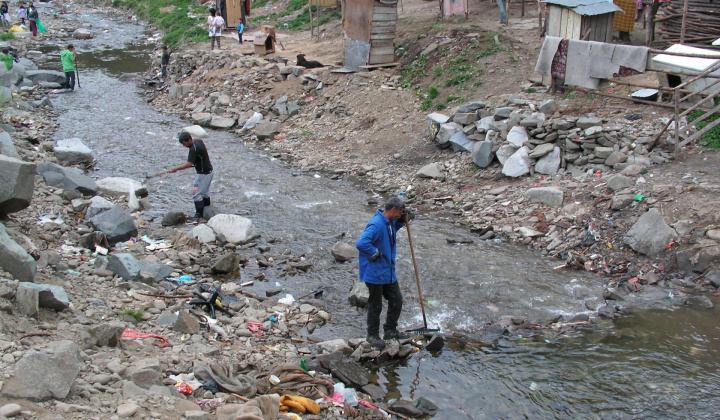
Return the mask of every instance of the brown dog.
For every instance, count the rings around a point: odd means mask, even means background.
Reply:
[[[317,61],[313,60],[306,60],[304,54],[298,54],[297,57],[297,65],[300,66],[307,68],[319,68],[324,67],[324,65]]]

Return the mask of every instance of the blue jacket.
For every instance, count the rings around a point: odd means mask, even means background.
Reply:
[[[394,222],[390,222],[383,214],[382,210],[377,210],[376,214],[368,223],[364,231],[356,243],[356,247],[359,251],[359,277],[361,281],[373,284],[390,284],[397,281],[395,270],[396,246],[396,232],[406,224],[402,221],[398,220]],[[373,256],[378,249],[381,253],[381,257],[374,262],[368,261],[368,258]]]

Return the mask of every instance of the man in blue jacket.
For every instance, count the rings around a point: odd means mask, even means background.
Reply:
[[[412,217],[401,198],[394,197],[389,199],[382,210],[378,209],[375,215],[368,223],[364,231],[356,243],[356,247],[359,251],[359,279],[365,283],[369,290],[369,294],[367,318],[367,341],[376,348],[384,348],[385,342],[379,337],[380,317],[382,310],[383,298],[388,301],[388,308],[385,322],[383,326],[385,340],[409,338],[408,334],[396,331],[403,304],[401,291],[397,281],[395,270],[396,246],[396,235],[398,230],[404,226],[407,219]]]

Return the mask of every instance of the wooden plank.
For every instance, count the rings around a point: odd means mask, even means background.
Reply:
[[[373,44],[371,47],[370,52],[370,56],[385,55],[394,55],[395,51],[395,50],[394,46],[383,46],[377,47]]]
[[[583,34],[581,31],[582,20],[582,16],[574,12],[572,12],[570,16],[573,21],[573,32],[574,39],[581,39],[581,38]]]
[[[612,42],[613,34],[613,26],[614,14],[608,14],[608,18],[607,25],[606,29],[605,42],[609,43]]]
[[[370,25],[367,24],[371,19],[373,12],[373,8],[374,0],[354,0],[345,2],[344,15],[345,19],[343,25],[348,37],[353,40],[364,42],[369,42],[369,35]]]
[[[549,8],[547,27],[548,27],[547,34],[550,36],[560,37],[560,31],[559,24],[560,20],[561,10],[558,6],[549,5],[550,9]]]
[[[567,38],[567,31],[568,9],[564,8],[561,8],[562,12],[560,22],[560,37],[565,38]]]
[[[386,62],[388,63],[383,63],[371,65],[367,65],[359,66],[357,67],[364,69],[372,69],[388,67],[395,67],[400,65],[402,63],[396,62]]]
[[[373,14],[372,19],[373,22],[390,21],[396,21],[397,19],[396,15],[375,14]]]

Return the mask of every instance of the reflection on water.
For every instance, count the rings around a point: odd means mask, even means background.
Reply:
[[[674,312],[648,312],[620,319],[615,327],[598,327],[545,342],[516,336],[499,342],[495,348],[475,342],[453,341],[435,355],[421,350],[405,362],[375,370],[378,381],[388,392],[388,398],[416,399],[424,395],[442,408],[437,419],[500,418],[716,418],[720,381],[718,377],[719,335],[716,310],[704,312],[685,309]],[[247,148],[241,139],[228,132],[212,131],[206,141],[216,173],[212,189],[214,202],[222,211],[249,216],[273,252],[304,256],[314,264],[309,272],[283,276],[268,270],[267,282],[256,282],[255,291],[277,284],[296,297],[318,289],[325,290],[321,301],[333,315],[333,321],[321,329],[331,338],[364,337],[365,314],[347,305],[347,294],[357,277],[357,265],[336,263],[329,252],[339,237],[353,244],[376,209],[365,204],[370,196],[351,182],[331,180],[320,174],[295,170],[268,156],[261,148]],[[554,264],[525,249],[500,241],[449,245],[447,238],[477,238],[435,215],[419,215],[411,229],[429,325],[472,333],[506,315],[521,317],[549,317],[587,312],[586,305],[598,303],[605,281],[583,272],[553,271]],[[143,56],[142,48],[126,53],[97,42],[96,51],[87,45],[83,87],[72,93],[51,98],[60,113],[57,138],[80,137],[96,152],[99,162],[92,177],[123,176],[139,179],[185,161],[187,151],[176,140],[176,134],[188,123],[158,112],[145,102],[137,85],[117,80],[116,74],[145,70],[146,65],[132,56]],[[148,186],[153,207],[142,216],[157,223],[168,210],[193,211],[190,196],[191,170],[154,179]],[[401,319],[403,328],[417,328],[422,322],[406,230],[399,234],[397,272],[406,302]],[[117,26],[107,30],[130,42],[137,41],[136,27]]]

